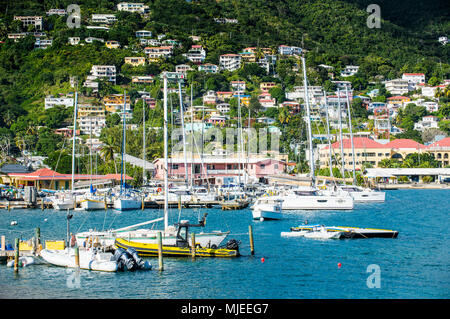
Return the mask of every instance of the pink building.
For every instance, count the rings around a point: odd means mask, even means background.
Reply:
[[[283,161],[270,158],[249,158],[247,164],[247,159],[243,157],[239,158],[233,157],[205,156],[201,161],[200,158],[194,158],[194,179],[199,180],[208,178],[213,184],[223,184],[224,178],[241,175],[242,176],[247,173],[252,177],[257,179],[271,175],[278,175],[284,172],[287,164]],[[185,178],[185,172],[184,157],[170,158],[168,162],[169,164],[169,178]],[[154,161],[155,167],[155,179],[164,179],[164,159],[161,158]],[[191,161],[189,157],[187,165],[188,171],[188,177],[191,178]],[[239,169],[239,162],[241,164]]]

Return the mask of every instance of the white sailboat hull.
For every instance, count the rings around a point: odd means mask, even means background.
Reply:
[[[253,219],[266,220],[277,220],[282,219],[282,215],[281,211],[275,211],[267,209],[256,209],[252,211]]]
[[[385,202],[385,194],[384,192],[372,191],[363,191],[361,192],[350,192],[350,196],[352,196],[355,202],[359,203],[374,202]]]
[[[81,202],[81,208],[85,210],[98,210],[105,209],[105,202],[103,201],[91,199],[86,199]]]
[[[57,210],[63,210],[72,209],[74,208],[75,200],[72,198],[68,198],[66,199],[57,199],[54,201],[52,203],[53,208]]]
[[[140,209],[142,206],[142,201],[139,199],[118,199],[114,200],[114,209],[123,211],[126,210],[133,210]]]
[[[283,200],[282,209],[285,210],[351,210],[354,206],[354,202],[352,197],[348,196],[330,196],[326,195],[322,196],[307,196],[287,195],[281,197]]]
[[[100,253],[94,254],[91,250],[79,249],[79,263],[80,269],[94,270],[99,271],[113,272],[117,271],[118,266],[116,261],[112,259],[113,255],[110,253]],[[65,250],[49,250],[45,249],[40,252],[40,256],[47,262],[53,265],[62,267],[77,268],[75,257],[75,253],[74,249],[70,248],[66,248]]]

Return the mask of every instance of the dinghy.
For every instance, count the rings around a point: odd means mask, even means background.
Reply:
[[[329,239],[347,239],[370,238],[397,238],[398,234],[398,231],[382,229],[366,228],[339,226],[310,225],[309,225],[302,225],[298,227],[292,227],[290,232],[282,232],[280,236],[287,237],[299,237]]]
[[[92,248],[88,249],[79,248],[79,268],[83,269],[110,272],[114,272],[118,270],[118,263],[114,259],[113,254],[108,252],[102,252]],[[51,250],[45,249],[40,252],[40,256],[48,263],[57,266],[73,268],[77,268],[74,248],[67,248],[63,250]]]

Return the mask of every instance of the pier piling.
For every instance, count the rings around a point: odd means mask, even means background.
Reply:
[[[79,248],[77,247],[74,248],[75,256],[75,264],[78,270],[80,267],[79,252]]]
[[[162,271],[164,270],[163,265],[163,259],[162,242],[162,233],[160,232],[159,231],[157,236],[158,244],[158,256],[159,270]]]
[[[2,235],[1,238],[1,249],[2,251],[6,250],[6,240],[4,235]]]
[[[19,272],[19,238],[16,238],[15,241],[15,246],[14,263],[14,272],[17,273]]]
[[[249,225],[249,235],[250,245],[251,251],[251,255],[254,255],[254,245],[253,236],[252,227],[253,226]]]
[[[195,259],[196,255],[195,237],[195,233],[191,233],[191,250],[192,258]]]

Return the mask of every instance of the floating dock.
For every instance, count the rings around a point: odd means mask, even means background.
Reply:
[[[243,209],[249,206],[249,202],[245,201],[228,201],[226,202],[222,202],[221,205],[222,210],[238,210]]]

